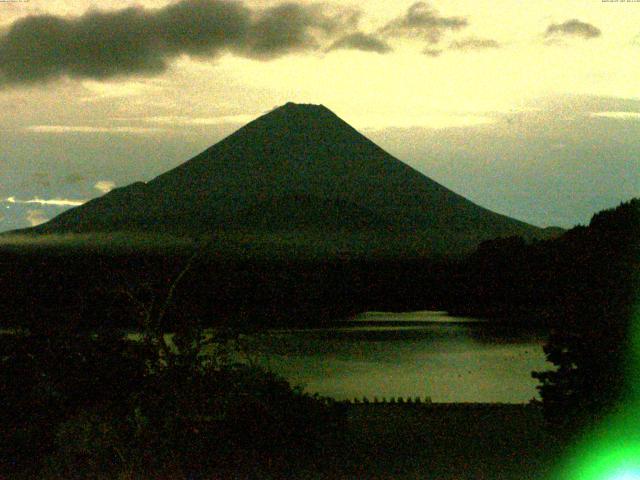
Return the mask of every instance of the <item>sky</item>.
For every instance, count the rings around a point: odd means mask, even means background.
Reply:
[[[596,0],[443,0],[436,2],[370,0],[366,2],[349,0],[321,3],[308,1],[162,0],[0,0],[0,231],[36,225],[73,206],[135,181],[146,181],[196,155],[257,116],[287,102],[323,104],[390,153],[445,186],[487,208],[541,226],[587,224],[592,214],[640,194],[640,2]]]

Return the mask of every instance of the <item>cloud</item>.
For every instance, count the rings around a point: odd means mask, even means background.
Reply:
[[[42,210],[28,210],[26,215],[26,219],[32,227],[39,225],[48,221],[50,219],[45,216],[45,212]]]
[[[432,57],[439,57],[443,52],[443,50],[441,49],[425,48],[422,53],[425,55]]]
[[[488,114],[474,113],[439,113],[437,112],[413,115],[404,113],[391,117],[387,114],[369,114],[359,117],[354,117],[354,122],[358,124],[361,128],[376,132],[381,131],[387,131],[395,129],[419,129],[424,128],[432,130],[449,129],[457,129],[467,127],[492,124],[496,123],[496,118]]]
[[[355,32],[344,36],[335,41],[327,50],[328,51],[343,49],[347,49],[358,50],[383,54],[391,52],[392,49],[385,41],[378,38],[376,36],[360,32]]]
[[[621,120],[625,120],[629,119],[634,120],[640,120],[640,112],[626,111],[602,111],[600,112],[592,112],[588,115],[591,117],[598,118],[608,118]]]
[[[37,204],[42,205],[65,206],[77,206],[81,205],[87,201],[85,200],[74,200],[57,198],[51,199],[41,199],[37,197],[33,199],[27,200],[19,200],[12,196],[5,198],[4,202],[12,204]]]
[[[177,116],[154,116],[141,118],[144,122],[168,125],[187,125],[191,126],[204,125],[240,124],[245,124],[261,116],[261,113],[256,113],[254,114],[247,114],[229,115],[213,117],[199,117]],[[121,118],[125,121],[130,121],[130,118]]]
[[[73,125],[34,125],[26,127],[25,131],[40,133],[137,133],[141,134],[148,133],[154,133],[164,131],[159,128],[137,127],[124,126],[120,127],[109,127]]]
[[[483,38],[470,37],[464,39],[452,41],[449,45],[449,49],[454,50],[465,51],[476,50],[493,49],[500,48],[500,43],[495,40]]]
[[[228,52],[256,59],[269,59],[298,51],[319,49],[318,38],[334,38],[356,27],[359,17],[359,12],[345,8],[332,11],[319,4],[284,3],[270,8],[252,9],[240,1],[224,0],[181,0],[161,8],[151,9],[133,7],[109,11],[91,10],[81,16],[67,17],[48,15],[32,15],[16,20],[0,38],[0,84],[20,84],[42,82],[64,76],[99,80],[134,75],[154,75],[165,71],[172,60],[182,55],[211,59]]]
[[[380,29],[380,33],[388,36],[399,37],[422,38],[433,44],[439,42],[441,38],[447,30],[455,31],[463,28],[468,25],[467,19],[462,17],[444,17],[439,15],[437,11],[426,3],[421,1],[415,3],[407,10],[406,14],[391,21]]]
[[[244,40],[244,45],[240,45],[239,52],[249,57],[268,59],[276,57],[292,52],[306,50],[315,50],[321,48],[314,33],[329,36],[341,33],[356,26],[359,19],[359,13],[349,10],[332,15],[324,12],[321,5],[304,5],[292,3],[285,3],[263,11],[251,26],[249,33]]]
[[[99,191],[105,194],[109,192],[115,188],[116,184],[112,181],[104,180],[102,180],[95,183],[94,188]]]
[[[90,80],[82,81],[82,87],[91,92],[91,96],[81,97],[79,101],[86,102],[94,102],[99,100],[130,97],[146,93],[157,93],[162,90],[161,86],[149,82],[129,81],[115,83],[111,82],[101,82]]]
[[[624,116],[635,116],[636,112],[640,112],[640,100],[633,98],[600,96],[590,95],[563,95],[536,99],[531,102],[530,106],[540,110],[552,112],[555,117],[572,118],[588,116],[616,116],[619,118],[621,113]]]
[[[437,48],[427,47],[421,52],[425,55],[432,57],[438,57],[447,51],[459,51],[466,52],[478,50],[496,49],[501,47],[500,43],[495,40],[475,37],[469,37],[467,38],[450,42],[447,48]]]
[[[572,19],[562,23],[549,25],[545,33],[545,37],[574,36],[581,37],[587,39],[592,39],[601,36],[601,30],[593,25],[576,19]]]

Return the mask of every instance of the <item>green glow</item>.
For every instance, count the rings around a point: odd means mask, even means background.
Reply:
[[[640,480],[640,470],[635,469],[633,470],[623,470],[615,473],[609,477],[612,480]]]
[[[631,351],[627,353],[628,359],[629,369],[627,373],[629,381],[629,385],[633,396],[636,400],[640,400],[640,319],[640,300],[636,305],[634,317],[631,323]],[[636,284],[640,283],[636,280]]]
[[[603,420],[595,429],[584,436],[578,445],[573,448],[569,456],[558,471],[557,480],[640,480],[640,303],[637,303],[631,325],[631,348],[627,355],[629,396],[618,412]]]
[[[574,450],[571,460],[566,464],[562,471],[561,479],[590,480],[640,479],[640,435],[637,431],[638,419],[636,413],[633,419],[626,414],[605,422],[600,431],[588,436],[579,447]]]

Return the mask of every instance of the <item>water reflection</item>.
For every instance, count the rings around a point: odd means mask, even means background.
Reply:
[[[378,312],[370,312],[327,328],[302,330],[281,330],[269,332],[253,339],[253,349],[258,353],[262,363],[283,375],[294,383],[304,385],[307,390],[340,399],[358,397],[377,398],[429,396],[436,402],[525,402],[537,396],[536,381],[530,377],[530,371],[550,368],[541,349],[545,332],[501,327],[474,319],[458,319],[439,312],[417,312],[397,314]]]

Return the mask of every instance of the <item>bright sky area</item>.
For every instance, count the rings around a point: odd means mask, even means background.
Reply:
[[[589,0],[465,0],[430,2],[372,0],[365,2],[343,0],[329,3],[213,0],[117,0],[32,0],[0,3],[0,231],[38,224],[72,206],[137,180],[148,180],[193,156],[257,116],[288,101],[322,104],[401,160],[454,191],[487,208],[541,226],[586,224],[593,213],[640,194],[640,2]]]

